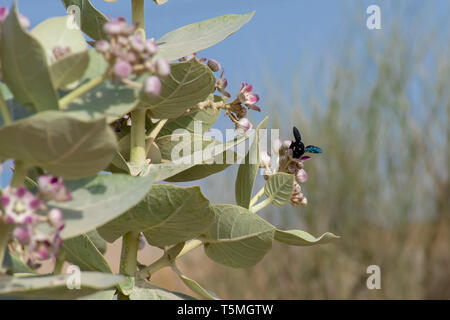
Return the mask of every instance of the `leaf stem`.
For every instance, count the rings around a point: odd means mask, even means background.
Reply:
[[[23,161],[15,159],[15,165],[13,177],[11,182],[11,186],[15,188],[19,187],[23,184],[27,173],[27,166]]]
[[[72,101],[99,85],[103,82],[108,78],[108,74],[106,73],[101,76],[92,79],[87,82],[71,92],[59,100],[59,103],[60,109],[65,109]]]
[[[146,138],[147,139],[146,146],[147,144],[146,153],[147,155],[154,141],[163,127],[167,123],[168,119],[161,119]]]
[[[267,198],[265,199],[259,203],[255,205],[250,207],[250,211],[254,213],[258,212],[259,211],[267,206],[272,203],[272,199],[271,198]]]
[[[12,121],[12,119],[9,111],[3,96],[2,92],[0,90],[0,110],[3,120],[4,124],[7,125],[11,123]]]
[[[183,248],[175,257],[171,257],[168,251],[159,259],[153,263],[149,266],[141,270],[137,273],[137,277],[145,278],[149,278],[156,272],[165,267],[172,265],[175,260],[181,257],[187,253],[195,249],[204,243],[200,240],[196,239],[185,244]]]
[[[250,201],[249,206],[252,207],[264,194],[264,186],[263,186]]]
[[[53,274],[57,275],[62,273],[63,268],[66,256],[65,252],[62,250],[60,250],[57,255],[56,258]]]
[[[146,110],[143,108],[137,108],[131,112],[131,120],[132,124],[131,128],[130,155],[130,164],[140,165],[144,164],[146,159],[145,134],[145,116]]]

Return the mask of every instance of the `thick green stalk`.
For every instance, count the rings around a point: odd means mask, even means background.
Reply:
[[[138,108],[131,112],[131,118],[132,124],[131,128],[130,153],[130,163],[135,164],[144,164],[146,159],[145,136],[145,109]],[[139,241],[139,232],[128,232],[123,237],[121,258],[120,267],[120,272],[130,276],[135,274],[137,267],[137,256]],[[145,38],[145,25],[144,0],[132,0],[132,15],[133,23],[137,22],[144,38]]]

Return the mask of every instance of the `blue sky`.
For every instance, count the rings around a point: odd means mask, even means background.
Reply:
[[[442,39],[448,41],[449,28],[448,15],[450,11],[450,0],[432,0],[428,1],[414,0],[381,1],[351,0],[198,0],[169,0],[165,5],[157,6],[151,0],[146,0],[147,35],[158,38],[167,32],[187,24],[230,13],[247,13],[256,9],[256,13],[251,22],[234,35],[218,45],[200,52],[198,56],[218,59],[226,69],[230,92],[236,93],[243,81],[252,83],[261,97],[260,105],[264,106],[267,83],[275,83],[279,88],[289,87],[284,94],[289,94],[294,70],[303,67],[313,80],[318,78],[316,66],[320,66],[323,59],[343,47],[348,39],[364,41],[364,37],[385,37],[390,31],[390,22],[395,21],[410,29],[412,35],[434,28]],[[28,16],[33,26],[49,17],[65,15],[65,10],[60,0],[18,0],[20,12]],[[92,0],[93,4],[108,16],[114,17],[121,15],[131,19],[130,0],[120,0],[115,3],[107,3],[102,0]],[[365,22],[367,16],[365,10],[369,4],[379,4],[381,8],[383,30],[368,31]],[[11,5],[14,0],[0,0],[0,5]],[[7,180],[9,176],[3,175],[2,186]],[[262,119],[262,114],[257,116],[255,120]],[[225,124],[219,123],[219,128]],[[319,77],[326,77],[325,73]]]

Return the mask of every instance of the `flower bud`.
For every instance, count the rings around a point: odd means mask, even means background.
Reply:
[[[151,39],[146,40],[145,45],[145,50],[152,56],[156,54],[158,50],[157,46],[153,38]]]
[[[156,96],[160,94],[161,90],[161,83],[158,77],[154,76],[151,76],[146,80],[145,85],[145,92],[150,96]]]
[[[48,212],[48,216],[49,222],[52,226],[56,227],[58,230],[62,230],[64,227],[63,215],[60,209],[54,208]]]
[[[115,75],[121,78],[126,78],[130,76],[132,72],[132,68],[129,62],[124,60],[118,60],[115,64],[113,69]]]
[[[144,43],[142,34],[139,32],[140,33],[136,33],[136,34],[129,37],[129,43],[132,49],[133,49],[138,52],[144,52],[145,48],[145,43]]]
[[[303,197],[300,203],[301,206],[306,207],[308,202],[306,197]]]
[[[306,182],[308,178],[308,176],[305,170],[303,169],[301,169],[297,171],[296,177],[296,181],[301,184]]]
[[[32,235],[32,230],[31,226],[27,225],[23,225],[16,227],[13,232],[13,236],[20,244],[25,245],[29,243],[31,239]]]
[[[110,48],[109,42],[108,42],[105,40],[100,40],[96,42],[95,49],[100,53],[106,53]]]
[[[160,76],[165,77],[169,75],[170,73],[170,65],[165,58],[158,58],[155,62],[155,67],[156,73]]]
[[[207,66],[212,70],[210,71],[216,72],[220,70],[221,70],[221,66],[219,62],[218,61],[214,59],[210,59],[209,61],[208,59]]]
[[[236,129],[237,135],[243,135],[249,130],[253,128],[253,126],[251,122],[246,118],[241,118],[236,125]]]
[[[38,178],[38,184],[39,192],[43,197],[47,201],[53,200],[58,202],[62,202],[71,200],[72,198],[70,193],[66,186],[65,186],[63,178],[50,175],[46,174],[48,175],[43,175]]]
[[[126,21],[123,17],[118,17],[120,18],[113,19],[109,21],[104,24],[103,28],[105,32],[106,33],[110,35],[118,35],[126,32],[127,31],[127,27],[128,25]]]

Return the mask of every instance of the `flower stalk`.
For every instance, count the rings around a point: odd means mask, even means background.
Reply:
[[[10,113],[8,109],[2,93],[0,92],[0,112],[2,116],[4,124],[7,125],[11,123],[12,121],[12,119]]]
[[[108,75],[106,72],[104,75],[94,78],[90,80],[76,89],[69,93],[59,100],[59,105],[60,109],[65,109],[69,104],[82,95],[86,93],[102,83],[107,79],[108,79]]]

